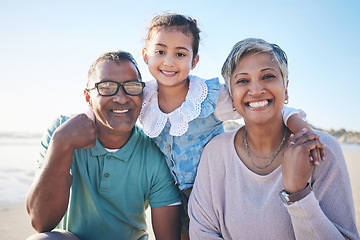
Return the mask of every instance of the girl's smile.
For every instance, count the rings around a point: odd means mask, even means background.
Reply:
[[[150,72],[158,82],[159,88],[163,86],[175,86],[179,84],[182,85],[184,81],[187,81],[187,78],[190,72],[197,64],[198,58],[193,59],[193,38],[192,34],[183,32],[174,27],[161,27],[153,36],[147,47],[142,52],[144,60],[148,65]]]

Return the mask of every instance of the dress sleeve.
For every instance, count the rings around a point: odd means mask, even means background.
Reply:
[[[313,188],[313,192],[303,199],[288,206],[286,206],[290,215],[296,239],[360,239],[356,227],[354,206],[352,196],[350,181],[347,170],[345,160],[340,147],[336,140],[329,136],[321,135],[326,137],[321,141],[327,145],[325,152],[327,159],[319,166],[315,168],[311,178],[311,184]]]
[[[214,114],[217,119],[221,121],[232,120],[240,119],[243,117],[237,113],[239,112],[233,110],[232,99],[229,93],[224,84],[221,84],[219,88],[219,96],[214,113]]]
[[[189,233],[191,239],[205,239],[214,240],[223,239],[220,233],[220,226],[217,220],[216,214],[213,207],[212,201],[211,190],[211,186],[209,186],[210,180],[213,176],[211,176],[210,169],[208,162],[208,155],[205,148],[200,161],[195,181],[191,195],[190,195],[188,212],[190,220]]]
[[[305,121],[306,119],[306,113],[300,109],[297,109],[289,107],[284,105],[281,110],[283,118],[284,123],[287,127],[288,118],[289,120],[290,116],[295,115],[293,114],[298,114],[301,119]]]

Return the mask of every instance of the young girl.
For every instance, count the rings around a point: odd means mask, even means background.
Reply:
[[[189,76],[189,72],[196,67],[199,60],[198,49],[200,39],[199,35],[200,31],[197,26],[196,21],[188,17],[176,14],[163,14],[153,18],[148,31],[145,47],[142,52],[143,58],[155,80],[146,83],[142,108],[139,119],[145,133],[154,140],[164,154],[171,173],[181,192],[183,200],[182,233],[185,239],[188,228],[187,203],[195,179],[197,168],[202,151],[207,142],[215,136],[224,132],[223,121],[241,118],[233,109],[230,96],[224,85],[220,84],[218,78],[206,80],[195,76]],[[300,111],[284,107],[282,112],[284,121],[292,132],[296,132],[308,126],[296,113],[306,114]],[[271,106],[271,102],[262,101],[251,103],[251,108],[265,108]],[[268,154],[272,157],[265,156],[269,161],[267,165],[257,167],[265,168],[271,164],[273,155],[277,153],[276,148],[273,153]],[[315,159],[317,165],[318,155]]]

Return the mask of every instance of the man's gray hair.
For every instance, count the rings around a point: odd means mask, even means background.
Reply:
[[[96,79],[96,73],[95,68],[96,70],[96,65],[101,61],[105,61],[109,60],[110,61],[114,61],[118,63],[125,60],[129,61],[133,63],[139,75],[140,80],[141,80],[141,76],[137,63],[133,57],[129,52],[118,50],[120,51],[110,52],[106,52],[96,59],[90,67],[88,74],[87,88],[88,88],[92,87],[89,85],[93,82],[92,81]]]

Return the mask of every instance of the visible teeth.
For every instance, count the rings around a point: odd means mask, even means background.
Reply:
[[[126,110],[113,110],[114,113],[125,113],[129,111],[129,109],[124,109]]]
[[[172,75],[176,73],[177,72],[171,72],[163,71],[161,72],[167,75]]]
[[[265,101],[255,102],[249,102],[249,106],[253,108],[257,108],[266,106],[268,104],[268,100],[263,100]]]

